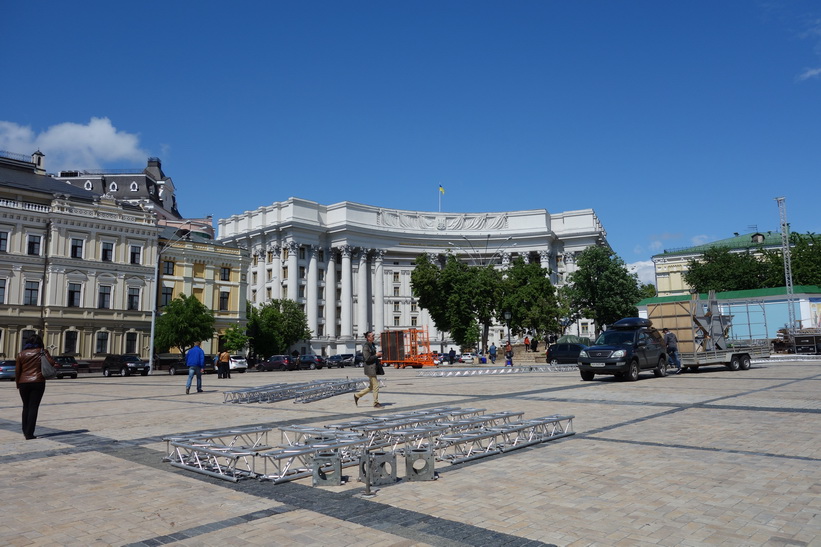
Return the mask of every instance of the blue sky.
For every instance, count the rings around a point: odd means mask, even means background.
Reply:
[[[385,1],[221,2],[209,1],[77,2],[1,0],[0,43],[7,64],[0,92],[0,149],[26,154],[42,149],[48,170],[144,167],[147,156],[158,156],[177,187],[179,208],[184,216],[223,218],[294,196],[327,204],[346,200],[399,209],[437,211],[441,183],[443,211],[480,212],[542,208],[552,212],[591,208],[598,214],[617,253],[647,281],[651,255],[753,230],[779,230],[776,196],[785,196],[792,230],[818,232],[821,162],[821,3],[808,1],[513,1]]]

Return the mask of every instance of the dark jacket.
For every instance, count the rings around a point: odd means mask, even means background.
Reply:
[[[29,383],[42,383],[46,381],[41,372],[41,364],[40,355],[41,351],[45,351],[45,354],[53,366],[57,365],[48,352],[41,348],[32,347],[22,350],[18,355],[16,359],[15,372],[15,378],[16,384]]]
[[[376,356],[377,353],[375,344],[371,343],[365,343],[362,350],[364,364],[363,365],[365,375],[369,377],[373,377],[377,376],[376,369],[376,363],[378,359]]]

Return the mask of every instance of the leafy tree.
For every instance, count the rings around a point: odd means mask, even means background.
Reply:
[[[479,343],[482,347],[486,346],[489,327],[497,313],[497,307],[500,299],[501,273],[491,266],[483,267],[469,266],[459,261],[452,255],[448,256],[443,267],[431,262],[428,255],[420,255],[416,261],[416,265],[411,277],[411,284],[414,296],[418,299],[420,307],[427,309],[438,330],[448,331],[456,343],[464,347],[472,347]]]
[[[657,296],[657,290],[656,286],[650,283],[646,283],[641,285],[639,289],[641,294],[641,298],[642,300],[646,298],[652,298]]]
[[[230,352],[235,352],[239,351],[247,346],[249,342],[249,338],[246,334],[246,329],[238,324],[232,324],[224,331],[224,347]]]
[[[599,246],[592,246],[579,253],[577,261],[577,270],[568,277],[570,298],[573,308],[577,309],[580,315],[594,320],[598,330],[624,317],[636,316],[638,312],[636,305],[642,295],[639,288],[637,275],[629,273],[624,262],[611,249]]]
[[[214,313],[193,296],[187,296],[182,293],[165,307],[161,315],[156,319],[155,344],[161,351],[173,347],[178,349],[182,355],[197,342],[212,339],[214,332]]]
[[[264,356],[285,353],[289,347],[298,341],[310,338],[312,334],[307,324],[307,317],[299,304],[291,300],[285,299],[275,299],[263,304],[258,308],[249,303],[247,309],[248,323],[247,330],[254,354]]]
[[[711,248],[704,252],[701,258],[688,260],[688,270],[684,275],[685,282],[692,288],[698,292],[706,292],[710,290],[714,290],[719,292],[740,290],[757,289],[765,286],[765,280],[769,277],[767,273],[768,268],[767,261],[760,259],[748,250],[744,252],[733,252],[725,248]]]
[[[560,332],[561,328],[560,320],[561,313],[558,303],[555,289],[548,277],[549,272],[537,263],[526,263],[522,257],[518,257],[504,273],[505,279],[503,285],[503,298],[500,316],[505,311],[511,311],[510,329],[514,332],[520,333],[527,332],[538,335],[544,338],[546,334]],[[499,322],[503,320],[503,316],[498,318]]]

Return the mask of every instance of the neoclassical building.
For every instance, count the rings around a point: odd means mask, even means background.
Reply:
[[[410,281],[415,259],[422,253],[442,259],[448,252],[472,264],[505,267],[514,257],[521,256],[550,270],[552,283],[561,286],[567,275],[575,270],[575,255],[591,245],[607,245],[605,231],[592,209],[552,214],[543,209],[489,213],[440,213],[389,209],[349,202],[326,205],[296,198],[279,202],[218,221],[218,242],[247,249],[251,258],[247,277],[249,302],[260,304],[271,299],[287,298],[303,305],[313,337],[294,347],[302,353],[332,354],[354,352],[366,331],[427,327],[433,349],[444,349],[450,342],[447,333],[437,331],[427,312],[420,308],[412,294]],[[499,342],[504,335],[504,328],[493,328],[490,333],[490,341]]]

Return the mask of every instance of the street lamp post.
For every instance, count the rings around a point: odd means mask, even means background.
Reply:
[[[509,346],[511,342],[510,335],[510,320],[512,316],[511,312],[507,310],[503,313],[504,318],[506,322],[508,333],[508,344]]]

